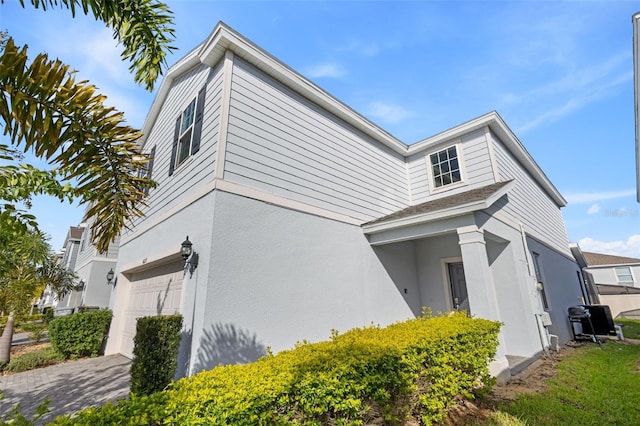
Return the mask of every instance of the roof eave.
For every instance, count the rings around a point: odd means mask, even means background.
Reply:
[[[147,136],[153,126],[174,79],[195,66],[201,63],[212,67],[224,57],[226,51],[230,50],[236,55],[320,106],[374,139],[380,142],[400,155],[406,155],[408,146],[349,107],[323,90],[319,87],[223,23],[219,22],[207,39],[169,69],[160,87],[143,127],[143,136],[139,144],[143,147]]]
[[[483,199],[448,208],[441,209],[434,211],[397,219],[393,219],[386,221],[362,226],[364,234],[373,234],[399,228],[411,226],[427,222],[446,218],[459,216],[488,208],[496,201],[508,192],[514,186],[514,181],[510,181],[492,194]]]

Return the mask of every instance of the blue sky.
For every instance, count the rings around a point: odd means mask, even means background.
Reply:
[[[220,19],[310,80],[406,143],[412,143],[496,109],[570,204],[562,210],[570,240],[579,242],[583,250],[640,257],[640,206],[635,200],[632,34],[631,16],[640,10],[640,4],[632,2],[484,2],[418,2],[352,1],[330,2],[204,1],[186,0],[167,2],[175,14],[177,52],[169,57],[170,65],[206,38]],[[44,51],[65,61],[108,96],[108,102],[124,112],[130,124],[141,128],[154,96],[135,85],[108,30],[88,16],[71,17],[67,10],[43,11],[20,7],[18,0],[6,0],[0,7],[0,29],[6,29],[18,44],[28,44],[31,54]],[[51,235],[53,248],[60,249],[69,226],[81,223],[82,209],[42,197],[35,200],[34,209],[43,230]]]

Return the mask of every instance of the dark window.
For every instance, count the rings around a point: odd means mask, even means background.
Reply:
[[[434,183],[434,187],[437,188],[457,182],[461,181],[461,176],[456,147],[453,146],[434,154],[430,154],[430,159],[432,168]]]
[[[176,123],[169,170],[169,175],[173,174],[174,169],[184,162],[189,156],[193,155],[199,151],[202,126],[202,122],[205,98],[205,86],[198,92],[198,96],[192,100],[176,119]]]

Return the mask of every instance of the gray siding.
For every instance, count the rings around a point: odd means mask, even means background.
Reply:
[[[363,220],[369,220],[408,206],[408,194],[404,158],[357,131],[307,100],[244,62],[236,58],[233,77],[224,179]]]
[[[84,231],[80,243],[78,255],[76,261],[76,270],[82,267],[96,257],[116,260],[118,255],[119,245],[119,236],[115,242],[110,245],[106,253],[98,253],[97,249],[90,242],[90,230],[92,223],[88,222],[87,226]]]
[[[412,203],[417,204],[483,186],[494,183],[494,179],[487,142],[483,129],[481,129],[463,136],[462,138],[453,140],[448,143],[443,143],[431,148],[412,155],[407,158],[407,164]],[[464,177],[466,185],[454,187],[450,190],[437,192],[431,196],[430,191],[430,179],[428,171],[428,156],[458,142],[461,142],[462,151],[461,155],[464,163]]]
[[[568,238],[560,209],[526,171],[494,134],[494,150],[498,166],[500,179],[504,181],[514,179],[516,184],[509,194],[496,202],[489,211],[494,212],[499,210],[511,217],[512,220],[519,221],[524,225],[526,231],[554,249],[572,258],[569,248]]]
[[[156,153],[153,166],[152,177],[159,185],[155,188],[150,190],[147,207],[143,210],[147,217],[137,220],[136,225],[148,220],[152,220],[158,215],[180,204],[182,198],[185,194],[193,191],[213,180],[214,175],[220,119],[223,79],[222,62],[212,69],[204,65],[198,66],[174,80],[171,88],[145,144],[144,151],[149,152],[156,145]],[[206,92],[200,150],[175,169],[172,176],[168,175],[176,119],[190,101],[196,97],[199,91],[206,83]]]

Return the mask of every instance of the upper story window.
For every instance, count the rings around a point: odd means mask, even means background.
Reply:
[[[615,272],[617,280],[620,283],[633,283],[634,281],[633,276],[631,270],[631,268],[627,266],[622,266],[624,267],[615,267]]]
[[[179,166],[189,156],[191,149],[191,145],[193,133],[193,128],[195,113],[195,107],[196,99],[193,99],[182,113],[179,136],[178,156],[176,160],[176,166]]]
[[[172,148],[169,171],[169,175],[172,175],[175,169],[187,160],[191,156],[199,151],[205,99],[205,86],[200,90],[198,94],[181,112],[176,119],[174,138]]]
[[[430,160],[434,184],[434,188],[438,188],[461,181],[461,170],[458,155],[457,148],[455,145],[451,147],[430,155]]]

